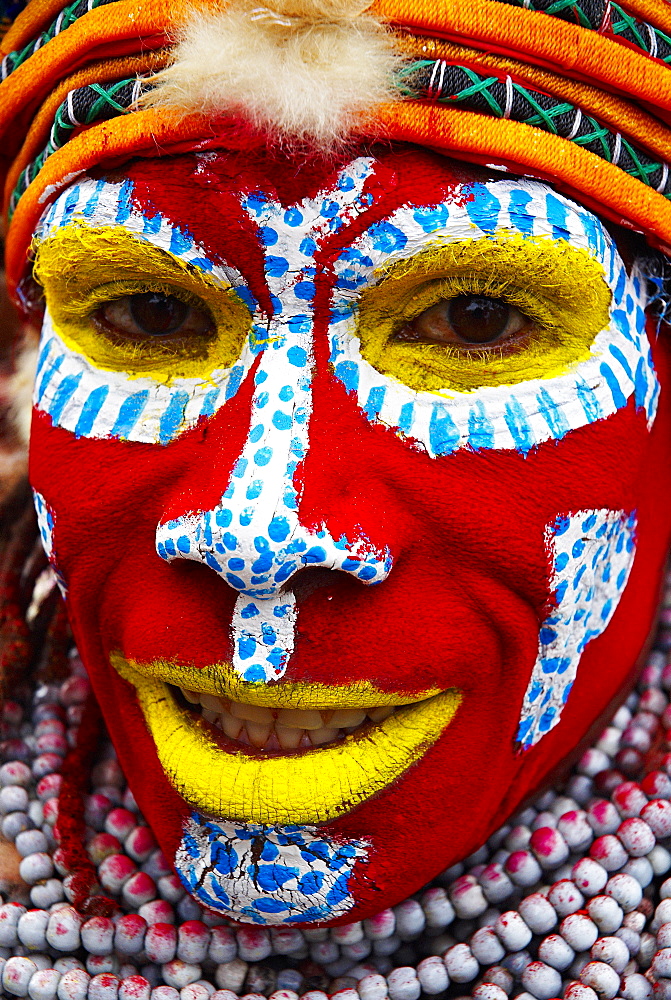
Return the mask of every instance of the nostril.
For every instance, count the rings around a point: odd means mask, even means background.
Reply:
[[[338,570],[318,567],[308,567],[298,571],[282,589],[283,593],[293,592],[298,605],[317,590],[336,584],[344,578],[348,579],[348,574],[342,573]]]

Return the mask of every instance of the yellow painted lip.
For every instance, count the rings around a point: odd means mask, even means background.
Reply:
[[[138,700],[164,772],[178,793],[192,806],[209,817],[273,825],[297,824],[318,825],[349,812],[395,781],[433,745],[454,717],[463,693],[453,688],[396,711],[383,722],[351,734],[338,743],[295,754],[265,756],[261,752],[225,751],[202,722],[178,705],[169,688],[168,684],[145,665],[132,665],[117,653],[111,660],[121,676],[135,687]],[[386,704],[404,704],[403,695]]]
[[[436,687],[418,691],[384,691],[365,680],[343,685],[326,685],[310,682],[283,682],[272,684],[245,681],[225,662],[209,665],[201,669],[173,663],[165,659],[144,663],[131,662],[131,667],[144,677],[198,692],[210,694],[238,702],[272,708],[293,708],[323,710],[351,708],[370,708],[401,705],[424,701],[442,692],[441,688]],[[114,668],[124,677],[128,662],[119,652],[111,654],[110,660]]]

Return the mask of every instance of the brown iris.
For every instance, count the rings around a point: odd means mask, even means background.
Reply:
[[[101,305],[96,317],[99,323],[108,330],[128,338],[143,339],[202,336],[212,332],[212,321],[207,311],[188,304],[175,296],[152,291],[125,296]]]
[[[513,306],[503,300],[475,294],[463,294],[450,299],[444,299],[422,312],[396,334],[397,339],[406,341],[451,344],[465,348],[487,349],[505,344],[517,339],[530,326],[531,321]]]

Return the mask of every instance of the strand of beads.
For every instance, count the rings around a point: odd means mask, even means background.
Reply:
[[[671,649],[671,596],[666,599],[657,646],[641,676],[638,688],[580,762],[562,790],[548,792],[499,830],[480,850],[447,871],[420,894],[366,921],[329,929],[234,926],[196,905],[173,873],[140,814],[111,750],[93,772],[93,791],[86,801],[87,847],[102,889],[119,902],[117,916],[81,918],[71,905],[70,878],[56,840],[62,759],[75,742],[89,685],[77,656],[72,659],[72,676],[60,686],[43,686],[34,691],[29,720],[18,703],[5,704],[0,782],[0,828],[21,854],[21,874],[28,887],[0,906],[0,969],[3,994],[42,1000],[294,1000],[417,1000],[421,996],[477,997],[481,1000],[553,1000],[671,999],[671,877],[671,761],[671,670],[666,651]],[[5,898],[12,887],[0,885]],[[648,760],[657,766],[645,774]]]

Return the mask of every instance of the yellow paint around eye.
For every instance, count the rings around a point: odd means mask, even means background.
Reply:
[[[611,292],[605,280],[603,266],[584,249],[571,246],[567,241],[548,238],[526,238],[518,234],[500,234],[495,237],[433,244],[413,257],[392,264],[377,284],[362,295],[359,310],[358,326],[362,355],[374,368],[416,390],[443,393],[472,391],[483,386],[509,385],[536,378],[552,378],[567,372],[572,366],[588,358],[594,338],[608,324]],[[394,335],[407,323],[438,302],[466,293],[503,299],[534,321],[534,329],[527,344],[507,355],[495,350],[465,350],[448,345],[395,340]]]
[[[386,691],[363,679],[348,684],[328,685],[305,681],[273,683],[244,681],[229,663],[222,662],[198,668],[163,660],[156,660],[139,664],[130,660],[130,668],[147,678],[187,689],[210,694],[240,702],[272,708],[292,708],[326,710],[340,708],[369,708],[398,705],[422,701],[441,693],[442,688]],[[119,653],[111,653],[110,660],[113,667],[123,676],[129,662]]]
[[[205,727],[189,713],[179,708],[166,684],[137,671],[118,656],[113,665],[134,688],[164,772],[180,795],[200,812],[213,817],[267,824],[322,824],[350,811],[396,780],[432,746],[452,720],[462,699],[461,691],[451,689],[422,702],[400,709],[383,722],[349,736],[337,744],[299,753],[270,756],[224,751],[209,735]]]
[[[71,349],[84,355],[93,365],[104,370],[121,371],[131,377],[148,377],[168,385],[178,378],[208,378],[214,370],[229,368],[237,359],[251,327],[251,317],[248,309],[232,288],[225,286],[198,268],[116,226],[89,227],[73,223],[60,229],[36,246],[34,276],[44,289],[48,309],[57,332]],[[195,338],[190,343],[176,342],[174,346],[150,340],[138,342],[105,336],[94,324],[92,315],[104,302],[147,291],[173,295],[192,306],[209,310],[216,329],[211,337]]]

